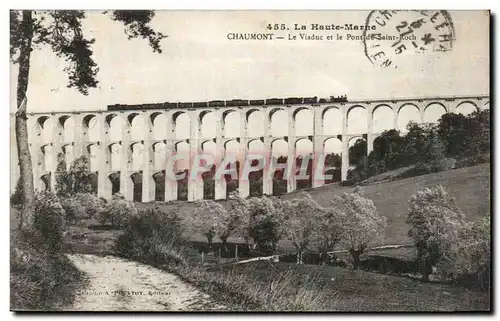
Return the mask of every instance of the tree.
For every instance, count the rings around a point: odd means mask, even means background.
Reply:
[[[394,169],[398,167],[403,165],[404,159],[402,159],[401,150],[404,140],[400,135],[399,131],[395,130],[389,130],[383,132],[374,142],[374,147],[373,151],[375,155],[377,161],[383,161],[385,168],[389,169]]]
[[[215,182],[214,178],[216,169],[215,165],[211,167],[210,171],[202,173],[203,189],[203,198],[206,199],[214,199],[215,197]]]
[[[250,198],[249,201],[248,235],[253,240],[255,245],[260,251],[269,252],[276,252],[278,241],[283,237],[284,231],[284,226],[283,207],[281,203],[278,199],[273,197],[264,196],[259,198]]]
[[[438,186],[431,188],[426,188],[418,192],[410,197],[410,207],[406,222],[411,225],[409,235],[413,240],[417,249],[417,259],[424,280],[428,280],[432,271],[432,267],[445,260],[451,251],[452,246],[459,238],[460,232],[465,227],[464,215],[456,205],[454,198],[450,196],[442,186]]]
[[[287,182],[285,174],[285,169],[278,169],[274,172],[273,179],[273,195],[276,196],[282,195],[286,193],[287,193]],[[287,162],[287,156],[280,156],[276,159],[274,159],[275,163],[284,164],[288,163]]]
[[[239,193],[237,189],[231,192],[230,192],[227,198],[227,209],[230,214],[234,216],[236,221],[235,225],[236,225],[235,233],[243,238],[248,248],[249,247],[250,235],[249,236],[250,216],[250,199],[244,199],[239,197]]]
[[[193,213],[189,218],[189,221],[187,225],[191,227],[193,231],[203,234],[207,239],[209,246],[211,247],[214,236],[217,236],[222,242],[223,249],[227,249],[227,240],[236,230],[238,226],[238,216],[230,212],[218,202],[210,200],[199,200],[195,202],[195,209]]]
[[[325,183],[330,183],[337,182],[341,181],[341,162],[342,162],[340,154],[331,153],[326,155],[325,160],[325,165],[324,163],[325,168],[331,168],[333,169],[325,170],[325,175],[332,175],[332,178],[330,180],[326,180]]]
[[[446,148],[443,142],[436,132],[430,133],[425,142],[425,153],[426,157],[425,161],[432,163],[436,163],[443,160],[446,154]]]
[[[85,156],[81,156],[73,161],[69,171],[65,171],[66,166],[63,158],[60,162],[56,170],[56,193],[58,197],[68,197],[80,193],[88,193],[95,194],[98,192],[93,188],[92,181],[93,173],[91,172],[89,159]]]
[[[263,171],[262,169],[254,172],[250,172],[248,176],[249,186],[249,195],[250,197],[261,196],[263,195]],[[257,159],[253,159],[251,162],[251,167],[257,166],[259,161]]]
[[[352,256],[354,268],[358,269],[360,265],[362,256],[369,246],[377,244],[382,239],[386,221],[385,217],[379,215],[373,201],[363,197],[356,193],[345,193],[341,196],[335,196],[330,205],[336,211],[340,212],[343,217],[344,237],[342,240]]]
[[[491,224],[489,215],[472,222],[466,222],[463,228],[458,235],[457,242],[451,243],[451,250],[445,263],[438,266],[438,272],[443,271],[454,279],[468,278],[475,287],[479,287],[486,290],[490,287],[491,253]]]
[[[286,239],[292,242],[297,252],[297,264],[303,264],[303,254],[309,247],[317,231],[317,227],[320,223],[319,220],[325,210],[313,199],[309,193],[305,192],[301,192],[296,198],[290,201],[284,201],[281,203],[284,214],[284,235]]]
[[[296,175],[300,175],[299,174],[302,169],[302,166],[304,166],[306,170],[305,174],[307,178],[305,179],[300,179],[296,176],[296,189],[299,190],[310,188],[312,187],[312,182],[313,178],[312,167],[313,163],[312,159],[312,155],[308,155],[307,157],[302,156],[304,155],[299,155],[295,160]],[[303,165],[303,164],[306,160],[307,164],[308,165]]]
[[[475,112],[467,116],[447,113],[441,116],[438,124],[429,123],[421,124],[410,122],[407,126],[407,133],[401,137],[397,130],[386,131],[374,140],[373,151],[366,157],[362,157],[363,146],[359,141],[348,150],[354,154],[350,159],[350,163],[356,161],[354,169],[348,171],[348,179],[354,182],[358,182],[387,171],[406,166],[413,165],[412,169],[405,171],[403,175],[415,176],[449,169],[453,167],[457,158],[463,158],[472,157],[468,163],[473,164],[483,161],[489,156],[479,157],[484,153],[488,153],[490,149],[490,127],[489,110]],[[445,157],[455,157],[446,161]]]
[[[354,144],[354,145],[349,148],[349,164],[351,164],[355,165],[361,160],[366,157],[367,151],[367,142],[363,139],[358,139]]]
[[[438,127],[438,133],[442,140],[446,146],[446,152],[448,157],[453,157],[457,155],[463,155],[466,151],[468,149],[467,142],[469,134],[469,125],[470,121],[465,115],[459,114],[448,113],[441,116]]]
[[[213,243],[213,239],[216,234],[215,230],[216,220],[212,212],[210,207],[203,201],[204,206],[201,206],[201,201],[197,201],[193,215],[186,217],[189,220],[187,225],[189,226],[192,232],[199,233],[203,235],[207,238],[207,242],[210,249]]]
[[[344,228],[345,212],[336,207],[330,206],[320,211],[318,211],[315,220],[317,225],[313,235],[311,245],[316,251],[320,253],[321,260],[324,261],[327,257],[327,252],[332,251],[335,247],[342,239],[344,236]]]
[[[96,77],[99,69],[92,57],[93,53],[91,49],[94,39],[84,37],[82,30],[82,22],[85,17],[85,12],[80,10],[40,11],[27,10],[17,11],[11,10],[10,15],[10,53],[11,61],[19,66],[17,84],[15,126],[16,139],[20,169],[20,174],[24,196],[24,204],[20,216],[20,227],[30,229],[33,223],[33,214],[34,190],[33,173],[28,141],[27,116],[27,97],[31,52],[43,46],[49,46],[57,56],[65,59],[68,64],[64,71],[68,74],[68,87],[76,88],[82,94],[87,95],[89,88],[95,88],[98,84]],[[109,14],[112,20],[122,22],[125,27],[125,32],[129,39],[136,38],[142,38],[147,39],[153,51],[161,53],[160,41],[167,36],[155,31],[149,25],[155,14],[154,11],[142,10],[129,11],[123,10],[115,10],[104,14]]]
[[[490,114],[489,110],[484,110],[480,112],[475,112],[469,115],[470,119],[469,130],[469,136],[467,140],[468,151],[469,155],[476,155],[481,153],[490,152]]]

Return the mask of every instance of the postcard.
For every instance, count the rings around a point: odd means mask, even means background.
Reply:
[[[11,311],[101,311],[212,311],[320,311],[339,312],[490,311],[491,272],[490,15],[488,10],[242,11],[94,10],[10,10],[11,165],[10,169]]]

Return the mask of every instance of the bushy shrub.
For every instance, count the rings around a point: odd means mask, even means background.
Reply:
[[[473,286],[487,290],[490,286],[491,248],[491,229],[489,217],[485,217],[473,222],[467,222],[459,232],[456,241],[450,245],[449,251],[446,255],[446,260],[441,260],[437,266],[437,271],[441,277],[455,280],[469,286]]]
[[[82,215],[84,212],[84,210],[79,202],[72,197],[68,197],[66,198],[61,198],[61,204],[63,208],[65,211],[65,218],[67,223],[74,223],[78,220],[83,218]]]
[[[439,162],[439,171],[447,171],[455,168],[456,164],[456,159],[452,158],[446,158]]]
[[[95,195],[96,194],[84,193],[78,193],[75,195],[75,199],[79,201],[79,203],[83,206],[85,213],[85,218],[92,218],[96,216],[102,209],[102,200]]]
[[[352,170],[349,170],[348,175],[348,179],[345,180],[340,182],[340,185],[343,186],[354,186],[359,180],[352,178],[352,175],[355,175],[352,172]]]
[[[408,216],[406,222],[411,225],[409,235],[413,240],[417,249],[418,255],[417,261],[418,261],[423,278],[427,280],[432,271],[432,267],[438,264],[448,261],[453,251],[453,244],[457,244],[461,236],[461,232],[465,226],[464,215],[456,205],[454,200],[441,185],[431,188],[427,188],[418,192],[410,198],[410,207]]]
[[[75,268],[64,254],[62,238],[65,222],[65,211],[58,198],[53,192],[37,192],[35,195],[33,225],[29,230],[17,231],[11,231],[10,276],[11,309],[20,310],[52,310],[65,307],[71,302],[77,289],[84,286],[83,274]]]
[[[413,177],[450,170],[456,168],[456,160],[452,158],[447,158],[427,163],[418,163],[402,173],[397,176],[398,179]]]
[[[107,203],[105,199],[96,197],[96,195],[88,193],[78,193],[73,196],[61,198],[61,203],[66,213],[66,222],[75,222],[84,219],[88,219],[96,217],[103,211],[104,207]]]
[[[62,238],[65,222],[65,212],[57,196],[50,192],[36,192],[34,200],[34,210],[33,224],[29,229],[21,231],[11,231],[10,275],[11,295],[11,308],[18,310],[33,309],[52,310],[67,304],[73,297],[75,288],[81,285],[82,275],[69,261],[64,255]]]
[[[480,164],[486,163],[490,163],[490,155],[489,153],[487,154],[481,154],[476,156],[472,156],[464,159],[458,160],[455,167],[458,168],[473,166]]]
[[[353,261],[353,265],[355,269],[360,268],[361,258],[364,253],[369,247],[377,244],[382,241],[386,222],[385,217],[379,215],[373,201],[363,197],[356,193],[345,193],[341,196],[335,196],[330,205],[331,210],[339,213],[337,215],[344,218],[342,222],[344,233],[341,242],[348,249]]]
[[[101,212],[99,218],[100,223],[104,225],[108,224],[116,227],[120,227],[125,225],[132,216],[136,215],[138,211],[133,202],[127,201],[122,195],[117,193],[112,198],[109,202],[105,203]]]
[[[401,179],[404,178],[414,177],[428,174],[433,173],[433,169],[431,165],[432,164],[420,163],[419,163],[414,166],[400,174],[400,175],[397,177]]]
[[[185,254],[187,250],[186,242],[183,237],[183,230],[181,220],[177,214],[177,210],[173,209],[166,213],[157,208],[140,211],[139,215],[133,216],[127,222],[124,233],[118,238],[115,244],[116,253],[120,256],[135,259],[149,263],[154,265],[168,263],[179,264],[186,265]]]
[[[38,192],[35,194],[34,207],[34,212],[33,231],[36,237],[40,239],[47,247],[49,251],[56,252],[60,250],[62,246],[62,235],[65,224],[65,212],[57,196],[53,193],[45,191],[46,192]]]

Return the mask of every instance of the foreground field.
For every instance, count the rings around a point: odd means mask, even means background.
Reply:
[[[211,305],[199,304],[184,307],[190,309],[218,309],[223,306],[230,310],[260,311],[309,310],[338,311],[489,311],[490,292],[471,290],[457,285],[423,282],[408,277],[388,275],[360,270],[356,271],[340,267],[287,263],[283,262],[275,263],[261,261],[243,264],[230,264],[216,265],[213,259],[204,265],[192,257],[188,266],[174,266],[168,262],[156,264],[144,261],[154,266],[155,275],[162,275],[161,270],[165,272],[161,278],[172,273],[211,297]],[[82,248],[86,253],[96,252],[97,256],[93,256],[92,271],[100,266],[107,267],[98,273],[89,274],[95,288],[104,288],[96,285],[109,284],[112,288],[123,282],[139,285],[137,277],[131,277],[126,273],[134,273],[135,266],[146,266],[141,264],[136,264],[118,277],[115,271],[117,258],[112,263],[108,255],[113,248],[103,249],[100,242],[93,242]],[[92,298],[84,297],[81,302],[77,296],[77,305],[73,307],[96,307],[100,310],[99,304],[92,302]],[[124,309],[123,301],[117,301],[113,308]],[[155,283],[151,278],[143,288]],[[153,302],[146,307],[155,308]],[[198,295],[197,298],[205,297],[205,302],[207,295]],[[126,309],[134,309],[129,305],[125,305]],[[86,272],[85,268],[79,267]]]
[[[355,271],[338,267],[310,265],[300,265],[285,263],[275,263],[255,262],[247,264],[224,267],[207,273],[231,275],[237,275],[252,284],[247,291],[251,292],[259,285],[263,287],[272,283],[279,274],[288,273],[293,276],[294,282],[289,282],[289,286],[299,289],[311,283],[324,290],[324,309],[335,311],[468,311],[489,310],[489,297],[488,293],[472,291],[450,285],[425,283],[409,278],[385,275],[362,271]]]

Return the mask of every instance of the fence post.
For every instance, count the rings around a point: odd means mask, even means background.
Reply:
[[[218,253],[218,261],[220,265],[221,257],[221,249],[219,246]]]
[[[235,249],[235,258],[237,261],[238,257],[238,244],[236,244]]]
[[[204,252],[202,252],[201,255],[201,260],[203,266],[204,264]]]

